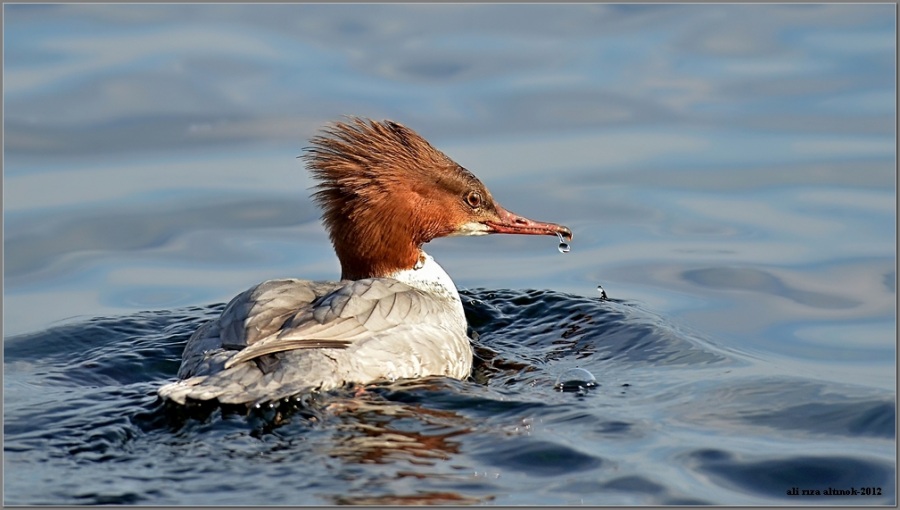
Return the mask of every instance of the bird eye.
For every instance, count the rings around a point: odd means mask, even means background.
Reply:
[[[470,191],[466,197],[466,201],[469,206],[473,208],[479,208],[482,204],[482,197],[480,193],[476,191]]]

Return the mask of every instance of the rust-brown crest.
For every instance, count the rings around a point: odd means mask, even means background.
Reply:
[[[310,171],[318,181],[313,198],[323,210],[323,220],[341,262],[343,280],[385,276],[399,270],[413,267],[419,258],[421,245],[437,237],[452,234],[465,219],[464,196],[473,189],[481,193],[487,204],[492,206],[490,194],[476,177],[429,144],[426,140],[410,129],[391,121],[378,122],[351,117],[345,122],[334,123],[311,140],[312,145],[304,156]]]

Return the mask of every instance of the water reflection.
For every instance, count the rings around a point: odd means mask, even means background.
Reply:
[[[474,425],[470,420],[455,412],[446,410],[429,409],[420,405],[409,405],[376,399],[355,399],[331,402],[328,411],[337,415],[340,422],[341,438],[328,448],[329,454],[349,462],[382,464],[400,459],[414,465],[431,466],[437,461],[448,461],[460,452],[460,445],[453,437],[471,432]],[[399,387],[393,391],[402,391]]]

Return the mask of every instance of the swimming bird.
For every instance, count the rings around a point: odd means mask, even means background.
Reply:
[[[219,317],[201,326],[187,341],[176,381],[162,386],[157,392],[163,399],[183,405],[190,400],[252,405],[318,390],[325,391],[351,383],[364,384],[385,380],[441,376],[463,379],[470,375],[473,356],[461,300],[452,279],[421,246],[438,237],[493,234],[560,235],[570,240],[573,232],[565,226],[531,220],[501,208],[481,181],[413,131],[397,122],[350,118],[327,126],[313,139],[303,158],[317,183],[312,199],[323,209],[323,221],[341,266],[340,282],[279,279],[262,282],[232,299]]]

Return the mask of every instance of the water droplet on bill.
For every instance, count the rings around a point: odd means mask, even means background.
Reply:
[[[571,249],[568,243],[565,242],[565,238],[564,237],[561,233],[557,233],[557,235],[560,241],[558,248],[561,254],[562,253],[568,253]]]

